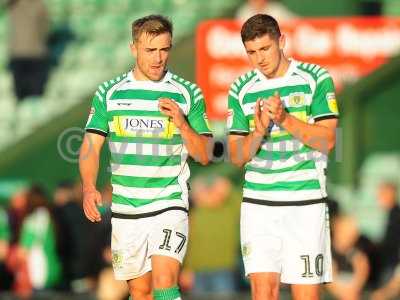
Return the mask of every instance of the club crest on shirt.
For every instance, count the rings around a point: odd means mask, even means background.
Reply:
[[[292,107],[297,107],[304,106],[305,104],[305,97],[304,93],[293,93],[289,95],[289,106]]]

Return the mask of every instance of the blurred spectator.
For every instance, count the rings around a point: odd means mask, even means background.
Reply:
[[[90,275],[91,256],[96,255],[96,253],[90,253],[90,248],[92,237],[90,225],[84,216],[81,207],[81,203],[82,199],[79,191],[81,188],[79,183],[75,185],[71,182],[66,181],[60,183],[54,192],[55,216],[61,238],[59,245],[59,251],[65,280],[63,288],[70,289],[77,293],[85,293],[94,289],[95,281]]]
[[[42,0],[8,0],[7,5],[9,12],[10,27],[9,40],[10,68],[13,75],[15,92],[19,101],[29,96],[33,96],[42,95],[47,81],[49,68],[47,42],[47,37],[49,24],[46,6]]]
[[[9,224],[7,215],[5,210],[0,206],[0,291],[10,289],[13,280],[12,275],[6,264],[6,260],[9,252],[10,232]]]
[[[20,231],[21,229],[22,223],[26,215],[27,207],[27,193],[24,189],[14,194],[10,200],[8,211],[11,235],[11,239],[10,241],[12,245],[19,242],[19,238]]]
[[[21,190],[14,194],[10,200],[9,205],[8,212],[10,228],[10,247],[6,262],[8,269],[12,272],[14,279],[12,286],[12,289],[19,295],[30,293],[31,287],[26,262],[21,261],[18,256],[19,254],[19,241],[22,225],[27,213],[27,191]]]
[[[383,239],[379,245],[379,252],[381,272],[378,289],[374,295],[378,295],[383,299],[391,299],[400,293],[399,288],[393,289],[390,287],[396,286],[396,282],[400,282],[400,208],[397,199],[397,189],[396,185],[390,182],[384,182],[378,187],[377,197],[379,204],[387,213],[387,224]]]
[[[208,176],[210,177],[199,177],[194,180],[192,186],[191,199],[194,203],[194,207],[191,212],[189,221],[190,227],[190,237],[186,259],[180,280],[180,285],[183,290],[190,291],[197,295],[208,295],[213,294],[230,296],[236,291],[235,273],[235,269],[240,247],[238,234],[239,230],[240,193],[227,178],[223,177]]]
[[[98,245],[97,251],[102,254],[102,269],[99,274],[96,294],[98,300],[121,300],[127,298],[129,292],[127,284],[123,281],[116,280],[114,276],[112,267],[111,236],[111,213],[112,191],[111,185],[106,185],[102,192],[102,205],[99,210],[102,216],[101,221],[96,226]]]
[[[27,216],[23,223],[20,236],[18,259],[27,264],[30,285],[34,291],[40,291],[49,288],[55,288],[61,279],[61,266],[57,254],[56,231],[51,210],[46,196],[43,190],[37,186],[32,186],[27,194]]]
[[[361,295],[369,277],[370,267],[367,252],[364,250],[365,244],[368,244],[365,237],[360,236],[355,220],[348,216],[337,216],[333,223],[333,245],[332,249],[333,263],[333,270],[334,278],[333,283],[328,284],[327,287],[328,291],[337,299],[344,300],[354,300],[361,299]]]
[[[246,3],[241,6],[238,10],[236,14],[236,18],[242,22],[244,22],[249,18],[257,14],[267,14],[273,16],[279,23],[291,20],[297,17],[295,13],[291,12],[287,7],[278,0],[247,0]]]
[[[381,15],[382,9],[382,0],[361,0],[360,2],[361,14],[367,16],[374,16]]]

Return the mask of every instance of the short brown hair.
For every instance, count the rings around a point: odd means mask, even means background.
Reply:
[[[132,40],[135,41],[140,37],[142,33],[146,33],[150,35],[155,36],[165,33],[169,33],[172,37],[173,26],[171,21],[167,18],[161,15],[151,15],[135,20],[132,24]]]
[[[267,34],[273,39],[278,39],[281,35],[281,34],[278,22],[272,16],[264,14],[256,14],[247,20],[243,25],[241,31],[241,37],[243,43],[250,41],[263,36]]]

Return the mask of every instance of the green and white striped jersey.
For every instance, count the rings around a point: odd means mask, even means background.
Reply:
[[[10,232],[8,216],[6,211],[1,207],[0,208],[0,241],[5,241],[9,242],[10,238]]]
[[[184,144],[179,131],[174,125],[171,119],[161,113],[158,107],[158,98],[169,98],[175,101],[182,110],[193,130],[200,134],[211,134],[207,121],[203,94],[197,85],[169,72],[159,82],[147,81],[139,81],[134,78],[131,71],[115,79],[105,82],[99,86],[92,101],[92,107],[86,127],[86,131],[101,134],[108,137],[111,156],[111,179],[113,188],[112,211],[117,213],[134,214],[151,212],[174,206],[188,208],[188,197],[187,182],[190,173],[187,163],[188,152]]]
[[[334,86],[331,77],[326,70],[317,65],[299,62],[292,60],[284,77],[269,79],[258,70],[251,71],[240,77],[231,85],[228,101],[228,128],[230,134],[246,134],[254,130],[254,106],[258,98],[267,98],[278,91],[286,109],[290,114],[303,121],[311,124],[319,120],[338,116]],[[271,122],[269,132],[262,141],[260,148],[252,160],[245,165],[245,177],[243,197],[252,199],[283,202],[319,199],[326,197],[326,180],[325,171],[327,164],[327,156],[303,144],[282,128]]]
[[[59,282],[61,278],[61,265],[57,254],[56,235],[55,229],[49,211],[45,208],[39,207],[25,218],[21,230],[19,244],[27,250],[28,254],[28,270],[32,285],[36,289],[50,288],[56,286]]]

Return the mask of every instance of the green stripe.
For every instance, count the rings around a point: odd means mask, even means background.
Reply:
[[[315,169],[315,162],[312,160],[306,160],[308,161],[303,161],[296,164],[291,167],[289,167],[278,169],[273,169],[275,170],[264,168],[260,168],[249,165],[246,165],[245,170],[248,171],[252,171],[264,174],[271,174],[287,172],[294,171],[302,170]]]
[[[140,177],[128,176],[116,175],[112,175],[111,178],[111,183],[114,184],[118,184],[127,187],[145,188],[146,187],[151,188],[155,188],[166,187],[166,186],[178,184],[178,178],[176,177],[155,178],[149,177]]]
[[[170,139],[163,138],[143,137],[120,137],[115,134],[115,132],[110,132],[109,137],[111,142],[118,142],[135,143],[152,144],[173,145],[179,145],[183,143],[182,139],[180,135],[175,135]]]
[[[182,192],[177,192],[173,193],[168,196],[159,198],[151,199],[130,198],[127,198],[119,195],[113,194],[112,197],[112,202],[118,204],[128,205],[136,207],[140,207],[157,201],[166,200],[172,200],[181,199]]]
[[[312,151],[314,150],[306,146],[303,146],[302,148],[296,151],[269,151],[262,149],[256,154],[256,158],[271,161],[283,160],[283,161],[288,159],[299,154],[307,153]]]
[[[320,189],[320,185],[318,180],[309,180],[305,181],[301,181],[281,182],[276,182],[272,184],[265,184],[253,183],[246,181],[245,180],[244,188],[253,189],[251,190],[278,191],[290,191],[305,190]]]
[[[153,111],[133,110],[124,110],[123,106],[122,108],[121,106],[121,110],[117,110],[111,111],[108,112],[111,117],[109,119],[113,120],[112,119],[113,116],[138,116],[157,117],[167,117],[159,111]]]
[[[167,156],[144,155],[130,154],[123,154],[111,153],[111,161],[112,163],[132,165],[149,166],[179,166],[181,162],[181,155]]]
[[[133,102],[135,98],[136,99],[143,100],[158,101],[159,98],[169,98],[174,100],[179,103],[185,104],[186,103],[185,99],[182,94],[164,91],[139,90],[116,90],[112,95],[110,99],[110,100],[119,99],[132,99]]]
[[[244,98],[243,100],[243,104],[252,103],[257,102],[255,101],[259,98],[267,98],[271,96],[277,91],[278,91],[281,97],[284,97],[289,95],[292,93],[298,93],[302,92],[307,94],[311,94],[311,89],[309,85],[295,85],[297,86],[282,87],[266,90],[254,93],[247,93]]]

